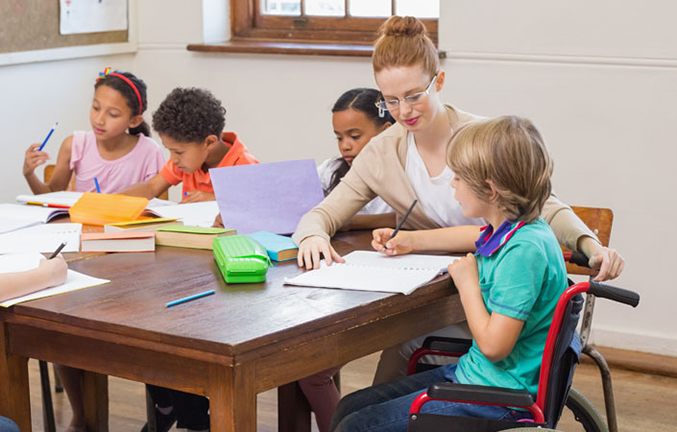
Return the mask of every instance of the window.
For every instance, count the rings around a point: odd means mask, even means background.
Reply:
[[[250,41],[254,39],[265,41],[310,43],[371,45],[375,38],[375,33],[384,20],[391,15],[412,15],[421,18],[435,43],[437,43],[437,23],[439,15],[439,0],[231,0],[233,41]]]

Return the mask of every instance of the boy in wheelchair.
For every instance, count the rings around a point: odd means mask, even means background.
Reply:
[[[408,253],[414,250],[445,250],[451,252],[477,251],[449,265],[449,272],[458,291],[473,338],[472,348],[458,362],[353,393],[341,401],[332,420],[331,431],[406,431],[409,409],[415,398],[435,382],[449,382],[508,388],[537,393],[541,360],[549,328],[558,299],[567,287],[566,270],[560,247],[548,224],[538,215],[551,190],[552,162],[538,130],[526,119],[510,116],[469,124],[456,133],[447,153],[447,163],[454,173],[452,187],[466,217],[482,217],[489,223],[476,239],[477,227],[456,227],[425,231],[400,232],[391,240],[392,229],[374,230],[373,246],[390,254]],[[530,412],[503,407],[438,401],[432,401],[424,406],[421,412],[517,421],[531,418]]]

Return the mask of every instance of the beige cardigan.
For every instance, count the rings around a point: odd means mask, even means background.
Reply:
[[[416,197],[414,190],[405,172],[405,165],[407,150],[407,130],[397,122],[370,141],[354,160],[351,168],[334,190],[317,206],[302,217],[293,236],[293,240],[298,244],[309,236],[317,235],[329,240],[341,226],[376,196],[379,196],[396,211],[398,223]],[[550,224],[560,244],[575,251],[578,239],[584,235],[596,238],[569,207],[552,195],[545,203],[542,213],[543,218]],[[420,230],[442,228],[426,215],[420,206],[415,206],[402,228]],[[445,105],[452,129],[455,131],[466,124],[483,118],[460,110],[449,105]]]

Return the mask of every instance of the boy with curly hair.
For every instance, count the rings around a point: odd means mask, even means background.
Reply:
[[[159,135],[163,144],[170,152],[169,160],[159,173],[146,182],[137,184],[125,190],[124,194],[149,198],[157,197],[171,186],[183,183],[182,192],[182,203],[215,200],[209,169],[214,168],[259,163],[240,141],[235,132],[224,132],[226,110],[222,106],[220,101],[207,90],[195,88],[175,88],[165,99],[153,115],[153,127]]]
[[[259,162],[239,140],[235,132],[224,132],[226,110],[222,106],[220,101],[207,90],[195,88],[175,88],[165,99],[153,115],[153,127],[159,135],[163,144],[170,152],[169,160],[156,176],[145,182],[134,185],[123,192],[125,194],[150,198],[158,196],[171,186],[182,183],[182,203],[216,200],[209,172],[211,168],[251,164],[255,164]],[[177,420],[177,427],[186,428],[190,431],[203,431],[209,429],[209,400],[204,397],[151,385],[146,386],[156,406],[155,415],[158,432],[167,432]],[[141,431],[148,431],[147,423]]]

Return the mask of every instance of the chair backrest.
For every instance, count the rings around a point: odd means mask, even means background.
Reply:
[[[544,352],[539,381],[539,388],[536,403],[543,412],[547,427],[554,428],[559,420],[572,382],[575,370],[580,358],[581,346],[580,341],[576,332],[576,328],[584,302],[580,292],[585,292],[580,286],[588,286],[588,283],[582,283],[570,287],[560,296],[549,331]]]
[[[55,168],[55,164],[50,164],[45,166],[44,171],[44,183],[48,183],[52,176]],[[71,191],[75,191],[75,174],[73,174],[66,190]],[[168,191],[165,191],[157,197],[161,199],[166,200],[168,199]]]
[[[53,174],[55,168],[55,164],[50,164],[45,166],[43,174],[44,182],[44,183],[48,183],[50,180]],[[74,172],[66,189],[68,191],[74,191],[75,189],[75,175]]]
[[[574,206],[570,206],[574,212],[585,224],[589,229],[595,233],[603,246],[608,246],[610,238],[613,222],[613,210],[606,208],[584,207]],[[567,273],[571,274],[586,275],[592,275],[593,273],[590,269],[566,262]]]

